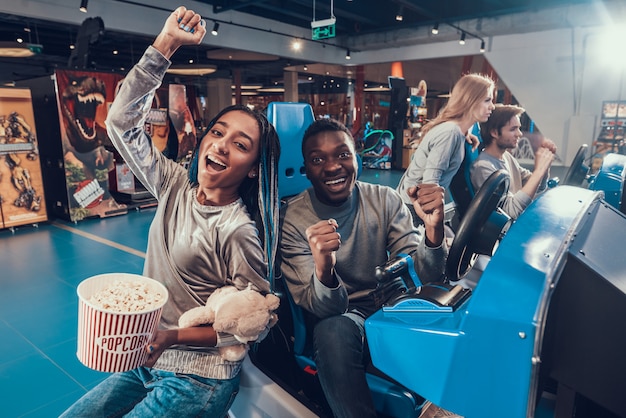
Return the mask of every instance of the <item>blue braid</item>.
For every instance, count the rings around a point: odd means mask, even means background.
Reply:
[[[275,278],[275,268],[278,238],[278,226],[275,221],[275,217],[278,212],[278,200],[276,197],[277,187],[276,174],[274,170],[275,163],[273,154],[266,149],[262,154],[260,164],[259,183],[259,207],[261,214],[264,232],[264,246],[265,260],[267,267],[267,276],[270,286],[270,291],[274,292]]]

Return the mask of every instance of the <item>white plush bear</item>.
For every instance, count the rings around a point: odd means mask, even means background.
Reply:
[[[248,349],[248,342],[257,340],[260,334],[269,326],[273,326],[277,321],[276,315],[272,312],[279,308],[279,298],[272,294],[263,295],[249,287],[241,291],[232,285],[216,289],[209,297],[205,306],[197,307],[183,313],[179,319],[179,327],[183,328],[207,324],[212,324],[214,331],[232,334],[242,344],[219,347],[220,354],[226,361],[238,361],[244,358]]]

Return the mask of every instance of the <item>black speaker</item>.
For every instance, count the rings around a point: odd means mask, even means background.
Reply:
[[[389,76],[388,80],[391,91],[390,107],[388,121],[388,130],[392,132],[394,136],[392,148],[392,168],[397,169],[402,169],[402,163],[403,133],[407,126],[407,119],[409,91],[404,78],[394,77]]]

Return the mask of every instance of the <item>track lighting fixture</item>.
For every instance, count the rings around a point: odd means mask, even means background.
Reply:
[[[79,10],[84,13],[87,13],[88,9],[87,11],[88,4],[88,0],[81,0],[81,1],[80,5]]]
[[[485,41],[483,40],[481,40],[480,51],[482,53],[486,52],[485,51]]]
[[[395,17],[396,21],[402,21],[403,19],[403,6],[400,6],[400,7]]]
[[[465,45],[466,32],[462,32],[461,39],[460,37],[459,44],[461,45]]]
[[[219,23],[218,22],[214,22],[213,28],[211,32],[211,33],[213,36],[217,36],[218,34],[219,27]]]
[[[439,33],[439,23],[435,23],[432,28],[431,31],[432,34],[435,35]]]
[[[346,58],[346,60],[350,60],[351,58],[350,52],[349,48],[346,52],[345,60]]]

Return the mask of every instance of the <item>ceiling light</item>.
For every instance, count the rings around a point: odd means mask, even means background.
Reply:
[[[285,91],[284,87],[268,87],[266,88],[262,88],[257,90],[258,92],[269,93],[278,93],[285,92]]]
[[[466,32],[462,32],[461,39],[460,37],[459,44],[461,45],[465,45]]]
[[[402,21],[403,19],[403,6],[400,6],[400,7],[395,17],[396,21]]]
[[[431,33],[435,35],[439,33],[439,23],[435,23],[431,30]]]
[[[381,86],[375,87],[366,87],[362,90],[365,92],[384,92],[392,90],[388,87],[380,85]]]
[[[241,90],[255,90],[263,87],[263,85],[261,84],[245,84],[240,85],[240,87]],[[231,85],[231,89],[235,89],[236,87],[235,85]]]
[[[308,71],[308,66],[305,64],[303,67],[303,69],[304,71]]]
[[[193,76],[203,76],[214,73],[217,69],[217,67],[212,65],[188,65],[175,66],[171,66],[167,71],[168,74],[182,75]]]
[[[213,29],[212,28],[211,33],[213,36],[217,36],[218,34],[219,27],[219,23],[218,22],[214,22]]]
[[[350,50],[348,49],[346,52],[345,60],[346,58],[346,60],[350,60],[351,58]]]
[[[485,52],[485,41],[483,40],[481,40],[480,52],[482,53]]]
[[[19,58],[29,57],[42,52],[43,46],[38,44],[30,44],[14,42],[0,42],[0,57]]]
[[[81,1],[80,5],[79,10],[84,13],[87,13],[88,0],[81,0]]]

